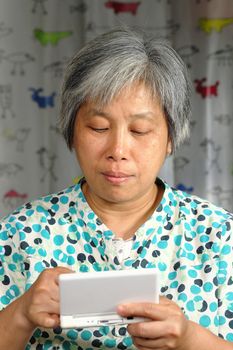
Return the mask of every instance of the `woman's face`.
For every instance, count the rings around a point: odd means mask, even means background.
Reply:
[[[171,143],[168,136],[168,128],[164,113],[159,103],[152,98],[148,90],[141,84],[137,84],[132,89],[124,90],[106,106],[100,109],[96,103],[92,102],[88,102],[83,105],[78,112],[75,123],[73,147],[74,147],[80,166],[86,179],[89,192],[97,198],[105,201],[109,203],[121,204],[133,202],[140,199],[153,190],[155,179],[163,164],[167,154],[171,152]]]

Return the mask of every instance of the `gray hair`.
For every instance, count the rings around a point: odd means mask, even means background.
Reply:
[[[186,68],[184,63],[176,52],[168,43],[138,29],[120,28],[116,28],[95,38],[82,48],[69,62],[65,74],[61,94],[61,106],[59,123],[61,131],[69,148],[72,149],[75,119],[80,106],[87,101],[96,101],[102,105],[106,105],[125,87],[130,87],[137,82],[142,82],[150,91],[153,97],[159,98],[167,119],[169,134],[173,148],[173,152],[184,142],[189,135],[190,97],[191,86],[189,80]]]

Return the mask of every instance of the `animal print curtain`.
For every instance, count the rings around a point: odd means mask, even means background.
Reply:
[[[67,59],[89,39],[117,25],[136,25],[157,36],[167,39],[180,54],[185,61],[189,70],[193,87],[192,103],[191,138],[178,153],[167,159],[160,176],[174,186],[205,198],[231,211],[233,210],[233,78],[233,0],[227,0],[80,0],[0,0],[0,217],[8,213],[21,204],[36,197],[61,189],[75,182],[80,170],[73,154],[68,151],[59,133],[56,123],[59,107],[59,95],[62,73]]]

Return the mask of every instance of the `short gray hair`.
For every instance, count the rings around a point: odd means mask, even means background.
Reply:
[[[80,106],[87,101],[98,101],[101,105],[105,105],[111,101],[123,88],[128,87],[137,82],[142,82],[150,91],[153,97],[159,98],[167,119],[169,134],[173,148],[173,152],[184,142],[189,135],[190,97],[191,85],[188,76],[186,66],[174,49],[167,42],[155,38],[151,35],[139,29],[125,28],[116,28],[97,37],[84,46],[69,62],[66,69],[61,94],[61,104],[59,124],[62,133],[69,148],[72,149],[75,119]]]

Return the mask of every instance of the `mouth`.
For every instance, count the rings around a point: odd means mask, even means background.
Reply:
[[[107,181],[114,184],[120,184],[129,181],[132,177],[132,175],[126,173],[120,172],[115,172],[109,171],[111,172],[103,172],[102,174]]]

